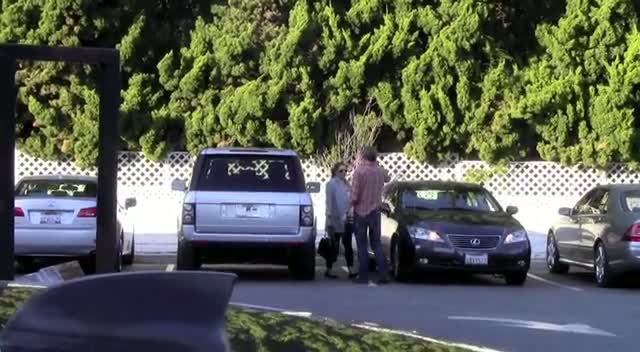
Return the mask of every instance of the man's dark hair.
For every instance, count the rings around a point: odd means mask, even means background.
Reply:
[[[362,149],[361,154],[362,158],[366,160],[371,162],[375,162],[377,159],[377,152],[375,148],[373,147],[366,147]]]

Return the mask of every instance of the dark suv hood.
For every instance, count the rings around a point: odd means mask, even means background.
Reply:
[[[510,215],[505,213],[499,213],[468,211],[449,211],[405,210],[400,220],[404,225],[415,225],[427,228],[444,233],[451,233],[464,234],[469,233],[475,235],[488,235],[503,234],[504,232],[522,228],[522,225],[514,218]]]

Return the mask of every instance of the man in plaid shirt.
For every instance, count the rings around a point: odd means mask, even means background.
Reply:
[[[380,210],[382,203],[382,196],[384,184],[389,181],[388,173],[377,163],[377,151],[370,146],[362,150],[352,176],[352,204],[354,208],[355,226],[355,234],[358,253],[359,269],[357,283],[368,283],[369,276],[368,261],[368,242],[370,241],[371,247],[375,254],[378,271],[380,275],[379,283],[389,283],[388,264],[381,245],[381,215]]]

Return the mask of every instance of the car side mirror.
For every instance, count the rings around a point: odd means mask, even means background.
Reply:
[[[520,210],[515,206],[507,206],[506,211],[507,214],[511,215],[515,215]]]
[[[127,198],[125,201],[125,208],[127,209],[138,206],[137,205],[137,199],[135,198]]]
[[[566,216],[568,217],[573,215],[573,210],[574,209],[570,208],[563,207],[558,210],[558,213],[562,216]]]
[[[309,193],[319,193],[320,191],[321,186],[320,183],[316,182],[310,182],[306,184],[306,191]]]
[[[180,179],[174,179],[172,182],[171,187],[173,191],[178,191],[183,192],[187,190],[187,186],[185,181]]]

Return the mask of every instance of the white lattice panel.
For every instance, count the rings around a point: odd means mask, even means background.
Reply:
[[[614,164],[606,171],[581,167],[567,167],[551,162],[513,162],[508,165],[506,173],[489,179],[485,184],[487,188],[497,195],[527,197],[566,197],[573,198],[582,194],[595,185],[606,183],[640,183],[640,174],[624,164]],[[179,195],[169,189],[171,181],[175,178],[189,181],[195,159],[187,153],[173,152],[163,162],[153,162],[145,158],[140,153],[124,152],[119,155],[118,182],[119,187],[141,197],[172,200],[179,199]],[[487,163],[474,161],[460,161],[453,157],[440,165],[431,165],[410,160],[402,153],[381,155],[381,163],[395,180],[425,180],[429,179],[450,180],[462,180],[466,172],[473,169],[489,169]],[[81,170],[68,161],[42,161],[20,153],[16,157],[16,178],[32,175],[59,174],[71,174],[96,175],[95,169]],[[313,161],[305,160],[302,164],[306,180],[325,184],[329,177],[329,170],[318,166]],[[316,202],[323,201],[323,194],[313,195]]]
[[[165,162],[169,173],[168,179],[173,180],[173,179],[190,180],[192,172],[193,167],[195,163],[195,158],[187,153],[174,152],[170,154]]]
[[[381,155],[380,163],[389,173],[391,178],[399,181],[420,180],[434,179],[441,180],[457,180],[457,171],[455,167],[456,162],[455,159],[449,160],[441,165],[435,166],[410,160],[405,154],[399,153]]]
[[[515,162],[508,165],[506,173],[492,178],[486,184],[487,188],[496,194],[529,197],[550,197],[565,196],[570,197],[583,194],[592,187],[607,182],[604,172],[596,169],[577,167],[566,167],[559,164],[548,162]]]
[[[17,153],[15,175],[16,181],[21,178],[27,176],[36,176],[52,174],[59,174],[64,175],[69,174],[80,175],[95,176],[95,170],[82,170],[77,167],[69,160],[55,161],[50,161],[38,159],[28,156],[28,155],[16,152]]]
[[[635,183],[640,183],[640,173],[634,170],[628,166],[624,164],[615,164],[607,170],[605,177],[608,183],[628,184]]]

